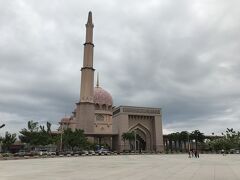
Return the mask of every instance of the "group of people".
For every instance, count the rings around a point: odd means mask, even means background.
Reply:
[[[194,158],[192,157],[199,158],[199,152],[196,150],[191,149],[190,151],[189,149],[189,153],[187,154],[189,154],[189,158]]]

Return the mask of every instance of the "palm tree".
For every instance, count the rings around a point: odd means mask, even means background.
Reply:
[[[47,127],[47,132],[50,133],[51,133],[51,125],[53,125],[49,122],[48,121],[46,125]]]
[[[128,137],[127,133],[123,133],[122,135],[122,139],[124,143],[124,151],[125,149],[125,143],[128,138]]]
[[[5,135],[6,136],[1,139],[2,141],[3,146],[4,150],[5,151],[9,151],[10,146],[16,141],[16,134],[11,134],[8,132],[6,132]]]
[[[172,138],[173,142],[174,140],[174,148],[176,152],[177,150],[177,144],[179,137],[179,133],[173,133],[171,134]]]
[[[199,131],[200,130],[197,130],[193,131],[190,135],[191,139],[194,139],[195,140],[196,148],[196,152],[198,149],[198,142],[203,142],[205,138],[204,134]]]
[[[181,137],[179,132],[177,132],[175,133],[176,139],[176,140],[178,143],[178,148],[177,149],[181,151],[182,149],[181,143],[182,143]]]
[[[131,148],[131,151],[133,146],[132,143],[135,139],[135,132],[131,131],[133,132],[129,132],[128,134],[128,138],[129,144]]]
[[[28,130],[31,132],[39,130],[38,129],[38,122],[33,122],[33,120],[29,121],[28,122]]]
[[[184,131],[180,132],[180,137],[184,144],[184,148],[186,152],[187,151],[187,147],[186,143],[189,139],[189,133],[187,131]]]
[[[135,138],[135,136],[134,132],[127,132],[122,134],[122,138],[124,142],[124,147],[125,145],[125,141],[128,140],[129,144],[129,145],[132,151],[132,142]]]
[[[173,133],[169,134],[168,135],[168,139],[171,152],[173,152],[173,147],[172,143],[173,139]]]

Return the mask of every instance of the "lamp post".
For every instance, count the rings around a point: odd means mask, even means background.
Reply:
[[[62,152],[62,147],[63,141],[62,143],[63,139],[63,122],[61,125],[61,131],[60,144],[60,152]]]
[[[2,124],[0,127],[0,129],[4,127],[5,125],[6,124]]]
[[[187,132],[188,136],[188,149],[189,159],[191,157],[190,150],[190,136],[189,132]]]
[[[2,141],[0,139],[0,153],[2,150]],[[4,127],[6,125],[4,124],[3,123],[0,127],[0,129]]]
[[[136,152],[136,131],[134,131],[135,144],[135,154]]]

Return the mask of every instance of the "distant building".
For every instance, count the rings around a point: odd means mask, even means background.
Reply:
[[[89,141],[101,144],[107,144],[112,150],[121,151],[128,149],[130,150],[129,143],[124,143],[122,139],[122,134],[126,132],[135,132],[136,134],[135,138],[134,149],[146,151],[163,151],[162,119],[162,113],[160,108],[139,107],[123,106],[115,108],[113,106],[113,99],[110,93],[103,89],[99,84],[99,79],[98,77],[96,87],[94,87],[94,73],[95,69],[93,67],[93,50],[94,46],[93,41],[93,32],[92,13],[89,11],[86,27],[86,41],[84,45],[83,67],[81,69],[81,80],[80,101],[78,102],[72,116],[67,118],[63,118],[60,123],[60,130],[68,128],[75,129],[83,129],[86,136],[88,137]]]

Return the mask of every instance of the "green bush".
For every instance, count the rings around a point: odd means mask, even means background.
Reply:
[[[13,157],[13,154],[11,153],[4,153],[3,152],[2,157]]]

